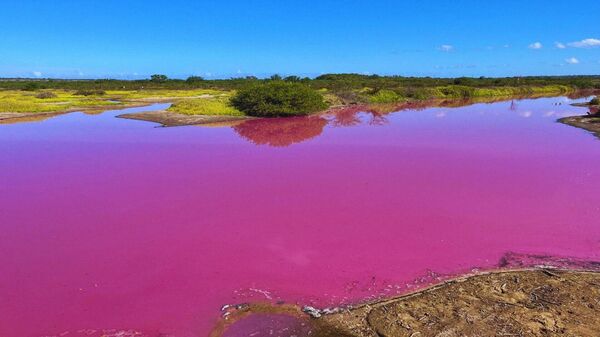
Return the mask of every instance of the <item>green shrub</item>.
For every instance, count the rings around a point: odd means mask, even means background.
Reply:
[[[591,105],[600,105],[600,99],[598,97],[594,97],[589,103]]]
[[[394,103],[398,102],[402,100],[402,97],[395,92],[394,91],[382,89],[382,90],[377,91],[376,93],[369,97],[369,102],[372,103]]]
[[[21,89],[24,91],[35,91],[41,88],[41,87],[38,83],[34,82],[29,82]]]
[[[100,96],[105,94],[105,91],[103,90],[77,90],[74,94],[74,95],[85,96],[91,96],[96,95]]]
[[[452,85],[454,86],[449,86],[438,88],[442,94],[448,98],[469,98],[474,96],[474,94],[475,88],[471,87],[464,86],[458,85]]]
[[[326,109],[327,105],[324,101],[322,95],[306,85],[300,83],[276,81],[250,86],[240,90],[237,93],[231,100],[232,105],[239,110],[251,116],[269,117],[297,115],[305,115],[314,112]]]
[[[150,81],[155,82],[162,83],[167,81],[168,79],[169,78],[165,75],[159,74],[154,74],[150,76]]]
[[[204,81],[204,78],[200,76],[189,76],[186,80],[186,82],[191,83],[195,83]]]

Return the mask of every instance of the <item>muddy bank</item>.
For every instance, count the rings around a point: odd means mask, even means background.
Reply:
[[[253,117],[237,116],[222,116],[200,115],[190,115],[180,114],[163,110],[159,111],[155,111],[132,113],[122,114],[115,117],[121,118],[159,123],[164,126],[175,126],[198,125],[205,125],[209,126],[214,125],[223,125],[224,123],[229,126],[233,123],[240,122],[246,120],[254,119]]]
[[[471,336],[593,336],[600,330],[600,273],[589,271],[574,271],[555,269],[531,269],[523,270],[498,271],[456,278],[414,293],[395,298],[367,304],[348,309],[336,309],[326,313],[308,308],[303,310],[313,315],[312,319],[299,308],[289,305],[268,305],[262,304],[239,307],[218,325],[210,336],[238,336],[241,331],[238,325],[253,319],[253,332],[256,336],[274,334],[283,336],[366,337],[414,337],[441,336],[448,337]]]
[[[81,112],[87,114],[98,114],[105,111],[116,110],[121,110],[131,108],[146,106],[154,102],[127,101],[123,101],[122,104],[115,105],[93,106],[78,108],[74,108],[60,111],[44,112],[0,112],[0,124],[14,124],[18,123],[42,121],[54,117],[73,112]],[[155,103],[162,103],[160,99]]]
[[[11,124],[23,122],[29,122],[42,121],[55,116],[63,114],[67,112],[32,113],[24,113],[4,112],[0,112],[0,124]]]
[[[594,115],[588,115],[567,117],[559,119],[558,118],[558,122],[568,125],[580,128],[588,131],[595,135],[596,137],[600,138],[600,115],[596,114]]]

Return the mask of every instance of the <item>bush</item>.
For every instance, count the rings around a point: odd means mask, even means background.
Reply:
[[[85,96],[99,95],[100,96],[105,94],[105,91],[103,90],[77,90],[74,94],[74,95]]]
[[[231,100],[232,105],[241,111],[251,116],[268,117],[298,115],[304,115],[321,110],[327,109],[327,105],[319,93],[306,85],[299,83],[276,81],[255,85],[239,90]]]
[[[398,102],[402,100],[402,97],[395,92],[390,90],[379,90],[369,98],[369,102],[372,103],[394,103]]]
[[[598,97],[594,97],[589,103],[591,105],[600,105],[600,99]]]
[[[57,96],[55,93],[47,91],[43,91],[45,92],[41,92],[35,95],[36,98],[41,99],[45,99],[56,98]]]
[[[154,74],[150,76],[150,81],[155,82],[162,83],[167,81],[168,79],[169,78],[165,75],[159,74]]]
[[[41,86],[37,83],[33,82],[29,82],[21,89],[24,91],[35,91],[41,88]]]
[[[191,83],[195,83],[204,81],[204,78],[199,76],[191,76],[186,79],[186,82]]]

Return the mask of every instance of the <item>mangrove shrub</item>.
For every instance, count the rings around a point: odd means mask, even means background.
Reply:
[[[305,115],[314,112],[326,109],[327,105],[324,101],[322,95],[315,90],[304,84],[293,82],[273,81],[271,82],[258,84],[241,89],[237,93],[231,100],[231,104],[239,110],[250,116],[267,117],[299,115]]]

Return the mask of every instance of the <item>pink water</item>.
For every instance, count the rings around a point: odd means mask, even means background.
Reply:
[[[439,276],[466,272],[476,268],[496,268],[507,252],[569,256],[585,260],[600,259],[600,141],[586,131],[555,123],[557,117],[584,113],[586,109],[569,106],[566,97],[475,105],[458,108],[434,108],[381,115],[348,111],[332,116],[248,122],[234,127],[213,128],[195,127],[161,128],[151,123],[113,118],[119,111],[94,116],[74,113],[35,123],[0,125],[0,337],[82,336],[205,337],[217,321],[223,304],[270,300],[326,307],[409,291],[416,283],[433,281]],[[158,109],[159,105],[131,110]]]

